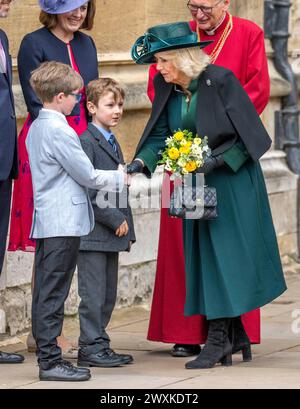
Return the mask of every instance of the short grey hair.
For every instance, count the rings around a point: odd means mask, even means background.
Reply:
[[[172,61],[175,67],[186,75],[190,78],[195,79],[204,71],[211,61],[209,56],[203,52],[200,47],[192,47],[188,48],[184,48],[158,53],[163,55],[163,58],[169,61]]]

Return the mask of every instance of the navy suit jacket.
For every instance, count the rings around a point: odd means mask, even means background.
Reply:
[[[28,111],[33,119],[36,119],[42,106],[40,101],[35,94],[29,83],[31,72],[40,66],[40,64],[46,61],[56,61],[70,65],[70,59],[67,45],[53,34],[46,28],[41,28],[25,36],[21,44],[18,57],[18,62],[19,76]],[[97,79],[99,75],[98,70],[98,64],[96,47],[91,37],[81,32],[76,32],[73,39],[70,43],[75,59],[77,65],[84,82],[85,86],[91,81]],[[72,112],[71,115],[79,115],[78,110]]]
[[[17,133],[16,118],[14,106],[14,102],[12,88],[12,65],[11,58],[9,54],[9,48],[7,36],[4,31],[0,30],[0,38],[5,52],[7,63],[7,74],[0,73],[0,181],[3,181],[9,178],[16,178],[17,176],[18,163],[17,154]]]
[[[96,196],[101,194],[105,203],[109,202],[109,196],[104,192],[98,192],[89,188],[89,194],[93,207],[95,219],[95,226],[93,231],[88,235],[81,238],[80,249],[84,251],[117,252],[130,250],[130,242],[136,242],[132,212],[128,201],[129,193],[128,188],[124,186],[124,190],[113,197],[112,207],[100,209],[97,205]],[[95,169],[108,170],[116,170],[119,164],[124,164],[123,154],[120,146],[116,139],[117,153],[97,128],[90,123],[87,130],[80,136],[80,142],[83,149],[89,158]],[[129,227],[129,232],[126,236],[118,237],[115,234],[116,229],[126,220]]]

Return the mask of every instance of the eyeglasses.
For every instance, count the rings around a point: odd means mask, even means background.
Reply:
[[[198,10],[201,10],[202,13],[207,15],[211,15],[213,11],[213,9],[219,5],[224,0],[220,0],[213,6],[198,6],[194,4],[188,3],[187,2],[187,6],[191,12],[191,13],[196,14],[198,13]]]
[[[75,94],[77,93],[72,93],[68,94],[71,95],[75,97],[76,98],[76,102],[78,103],[80,102],[82,98],[82,94],[81,93]]]

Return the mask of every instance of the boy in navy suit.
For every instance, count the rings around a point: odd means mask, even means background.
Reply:
[[[118,275],[118,252],[123,251],[129,251],[132,243],[135,239],[132,215],[128,202],[128,190],[126,186],[121,193],[113,197],[101,192],[97,194],[97,190],[89,190],[95,216],[95,229],[87,236],[81,238],[78,266],[80,305],[79,309],[80,321],[80,329],[78,366],[114,367],[133,362],[133,356],[115,353],[110,347],[110,341],[106,328],[109,322],[116,302]],[[120,146],[111,130],[119,123],[122,117],[125,94],[122,88],[114,80],[107,78],[91,81],[87,89],[87,107],[92,118],[87,131],[79,138],[85,152],[95,167],[104,170],[116,170],[119,165],[124,163],[122,152]]]

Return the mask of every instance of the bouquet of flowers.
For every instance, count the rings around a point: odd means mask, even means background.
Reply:
[[[166,149],[161,153],[162,159],[157,163],[160,165],[164,165],[165,170],[172,173],[173,178],[180,177],[194,172],[202,166],[207,158],[211,155],[211,150],[208,145],[208,138],[205,136],[204,138],[200,138],[197,134],[195,135],[191,132],[187,130],[179,130],[173,133],[173,135],[166,139]]]

